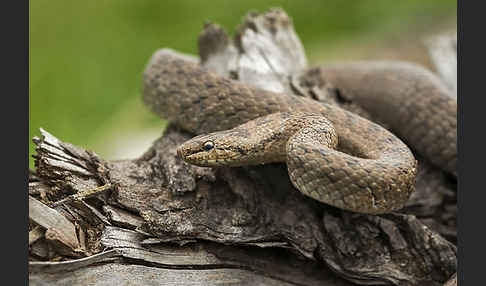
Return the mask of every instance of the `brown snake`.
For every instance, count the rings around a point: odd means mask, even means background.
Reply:
[[[178,148],[179,155],[188,162],[197,165],[214,167],[252,165],[273,162],[286,162],[290,178],[294,186],[304,194],[325,203],[351,211],[376,214],[389,212],[401,208],[414,190],[417,163],[410,150],[400,139],[382,127],[359,116],[333,105],[318,103],[310,99],[265,91],[250,87],[237,81],[220,77],[207,71],[196,64],[179,59],[169,54],[156,53],[144,72],[144,101],[155,113],[189,132],[200,135],[188,141]],[[392,64],[387,80],[373,79],[373,75],[383,74],[384,66],[376,65],[364,70],[359,64],[351,68],[357,72],[348,75],[337,68],[322,69],[322,73],[331,80],[349,88],[345,90],[354,100],[361,101],[360,94],[366,94],[373,109],[385,111],[384,118],[401,116],[401,119],[391,119],[390,127],[421,153],[443,156],[433,160],[455,174],[456,154],[455,105],[444,95],[447,91],[437,87],[433,79],[431,84],[423,86],[414,81],[406,82],[408,76],[394,73]],[[418,107],[430,103],[436,110],[417,116]],[[389,96],[390,92],[381,90],[401,88],[401,96]],[[445,115],[440,108],[443,104],[455,111]],[[346,77],[357,83],[356,89],[345,81]],[[358,83],[366,87],[360,93]],[[432,133],[422,134],[424,129]],[[395,81],[398,85],[386,84]],[[429,71],[426,76],[432,75]]]

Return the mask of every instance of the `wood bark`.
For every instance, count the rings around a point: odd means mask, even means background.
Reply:
[[[42,129],[42,138],[34,138],[37,148],[35,158],[36,170],[29,173],[29,202],[31,223],[29,237],[29,279],[32,285],[70,284],[75,285],[213,285],[218,284],[261,285],[442,285],[456,272],[456,182],[421,158],[415,193],[404,209],[398,212],[377,216],[352,213],[319,203],[300,194],[291,184],[284,163],[253,167],[211,169],[189,165],[176,156],[176,147],[192,136],[171,124],[142,156],[134,160],[108,161],[91,152],[62,141]],[[257,87],[296,96],[308,96],[321,101],[330,102],[368,117],[367,111],[351,102],[340,102],[336,87],[322,86],[304,78],[308,67],[304,49],[294,30],[291,19],[281,9],[273,9],[261,14],[249,13],[232,39],[216,24],[206,24],[199,38],[199,58],[164,49],[187,60],[195,61],[222,76],[233,78]]]

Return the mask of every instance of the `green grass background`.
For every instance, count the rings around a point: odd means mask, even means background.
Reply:
[[[163,126],[162,122],[142,105],[140,98],[142,72],[149,58],[157,48],[168,47],[184,52],[197,54],[197,37],[205,21],[209,20],[220,24],[232,33],[245,14],[250,10],[262,11],[271,7],[283,7],[292,18],[295,28],[303,43],[311,63],[334,59],[360,58],[360,50],[376,50],[376,39],[387,39],[381,43],[421,41],[413,35],[422,34],[432,27],[441,27],[455,24],[457,2],[450,0],[417,0],[395,1],[387,0],[267,1],[257,0],[235,1],[214,0],[210,1],[110,0],[63,1],[58,0],[32,0],[30,5],[30,97],[29,138],[39,135],[39,127],[44,128],[62,140],[93,150],[101,155],[109,154],[110,144],[114,144],[113,133],[126,133],[149,126]],[[29,163],[32,168],[34,147],[31,141],[29,152]],[[387,56],[378,52],[375,57]],[[399,48],[400,44],[395,43],[395,48]]]

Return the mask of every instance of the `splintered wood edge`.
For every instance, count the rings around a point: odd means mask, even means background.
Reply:
[[[210,284],[217,283],[220,276],[231,277],[235,283],[252,285],[257,281],[262,281],[263,285],[320,285],[327,282],[337,286],[351,286],[351,283],[333,276],[319,268],[319,276],[306,274],[295,275],[302,272],[295,268],[296,273],[287,273],[290,265],[284,265],[280,267],[269,262],[265,264],[266,271],[257,271],[258,266],[254,267],[233,257],[229,258],[220,257],[210,252],[216,243],[202,242],[201,247],[195,247],[190,245],[183,247],[175,247],[165,244],[152,245],[148,247],[142,245],[145,236],[135,231],[108,226],[103,234],[102,243],[107,250],[101,253],[84,258],[60,262],[29,262],[29,279],[32,283],[38,280],[72,284],[89,279],[103,279],[101,281],[108,279],[115,279],[113,283],[126,281],[132,272],[124,270],[126,266],[131,269],[140,269],[152,273],[151,275],[138,277],[138,284],[146,284],[154,281],[154,277],[161,277],[156,281],[164,285],[175,285],[167,280],[168,276],[179,279],[181,285],[185,285],[186,278],[184,273],[190,273],[191,283],[209,280]],[[249,253],[241,248],[236,254],[246,258]],[[239,249],[239,246],[225,246],[232,249]],[[108,270],[111,275],[101,278]],[[309,269],[310,272],[317,271]]]
[[[55,210],[49,207],[30,196],[29,197],[29,218],[37,224],[47,230],[51,230],[58,234],[57,238],[65,245],[73,250],[79,249],[80,245],[76,233],[75,226],[65,217],[61,214]]]

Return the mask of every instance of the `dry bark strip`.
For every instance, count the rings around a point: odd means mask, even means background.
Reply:
[[[176,147],[192,136],[171,125],[144,155],[135,160],[107,161],[90,152],[61,141],[41,129],[42,138],[37,138],[36,172],[30,172],[29,195],[46,204],[103,186],[109,186],[109,190],[83,200],[76,198],[53,207],[56,212],[65,216],[78,229],[77,234],[84,258],[72,259],[44,237],[39,238],[38,229],[32,230],[36,237],[30,248],[30,282],[34,285],[70,284],[75,285],[180,285],[194,284],[279,285],[442,285],[456,272],[455,182],[421,159],[416,194],[401,212],[376,216],[355,214],[324,205],[302,195],[291,186],[284,164],[273,164],[255,167],[210,169],[188,165],[176,156]],[[201,64],[221,75],[234,78],[251,85],[275,91],[307,96],[336,104],[367,116],[367,112],[351,102],[341,102],[333,86],[320,85],[300,75],[308,67],[303,48],[294,30],[291,20],[282,10],[275,9],[262,14],[249,13],[232,41],[218,25],[207,24],[199,38]],[[168,51],[187,60],[198,61],[195,57]],[[62,242],[63,247],[74,248],[70,243]],[[33,219],[31,229],[40,224]]]
[[[457,31],[455,31],[433,36],[425,39],[424,43],[427,47],[428,52],[439,75],[443,78],[445,83],[452,89],[452,96],[457,99]]]

